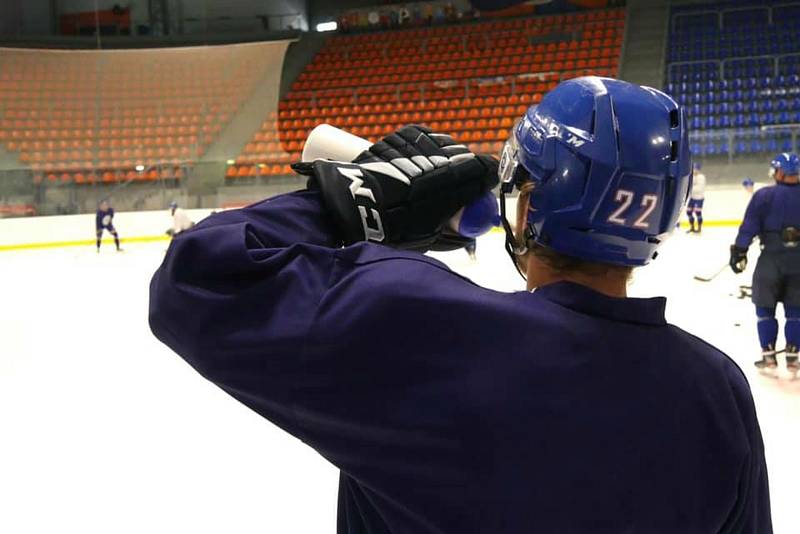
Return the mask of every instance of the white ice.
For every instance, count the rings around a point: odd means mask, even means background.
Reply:
[[[310,449],[251,412],[206,381],[152,336],[147,325],[148,281],[163,257],[166,244],[130,245],[119,255],[107,246],[98,257],[91,247],[0,254],[0,532],[12,534],[45,533],[118,534],[201,533],[256,533],[303,534],[335,532],[337,471]],[[712,273],[725,264],[734,228],[707,228],[702,236],[675,235],[652,265],[639,271],[630,287],[632,296],[668,295],[668,319],[725,351],[743,368],[754,392],[767,452],[775,533],[800,532],[800,523],[794,507],[800,471],[797,460],[800,433],[800,381],[761,377],[751,366],[759,351],[752,304],[736,298],[739,285],[749,283],[749,275],[734,276],[729,270],[710,283],[693,282],[692,275]],[[505,254],[500,234],[492,234],[479,240],[477,263],[470,262],[463,250],[437,256],[481,284],[503,290],[519,290],[523,286]]]

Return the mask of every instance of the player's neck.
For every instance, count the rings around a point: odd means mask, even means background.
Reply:
[[[564,272],[557,271],[534,259],[529,265],[527,273],[529,290],[558,282],[569,282],[579,284],[605,295],[617,298],[626,298],[629,273],[615,269],[610,269],[602,273]]]

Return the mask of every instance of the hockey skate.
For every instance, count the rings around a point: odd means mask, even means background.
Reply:
[[[777,368],[778,367],[776,353],[774,347],[770,346],[762,350],[762,359],[753,363],[759,371],[766,376],[777,378]]]
[[[787,345],[786,350],[786,366],[787,370],[791,376],[792,380],[796,379],[797,375],[800,370],[800,362],[798,359],[798,347],[793,345]]]

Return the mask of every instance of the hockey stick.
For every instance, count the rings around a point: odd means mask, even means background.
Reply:
[[[705,282],[709,282],[713,280],[728,268],[728,263],[723,266],[716,272],[712,275],[708,277],[704,277],[697,275],[694,276],[694,280]]]

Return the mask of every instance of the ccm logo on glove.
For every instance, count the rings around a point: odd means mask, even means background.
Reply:
[[[349,189],[358,208],[364,232],[366,239],[370,241],[383,242],[385,238],[382,221],[378,212],[374,207],[369,207],[369,214],[366,206],[360,205],[358,197],[362,197],[371,201],[373,205],[377,204],[374,194],[371,190],[363,186],[364,182],[361,170],[356,168],[337,167],[338,172],[345,177],[351,180],[351,184]],[[370,215],[376,226],[374,228],[370,226],[369,221]]]

